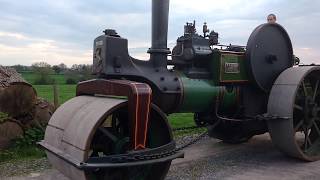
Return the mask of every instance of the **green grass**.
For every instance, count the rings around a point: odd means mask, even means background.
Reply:
[[[195,124],[193,120],[193,113],[180,113],[178,114],[172,114],[168,117],[169,121],[169,122],[173,128],[185,127],[194,126]],[[59,103],[62,104],[68,100],[75,96],[76,86],[77,85],[58,85],[59,95]],[[38,96],[39,96],[50,101],[51,102],[53,102],[54,98],[53,97],[53,86],[51,85],[34,85],[35,89],[37,90]]]
[[[7,150],[1,150],[0,153],[0,163],[4,162],[20,160],[29,159],[38,159],[44,157],[45,157],[45,152],[41,149],[35,146],[28,146],[30,147],[18,148],[11,148]]]
[[[195,123],[193,119],[194,114],[192,113],[175,113],[177,114],[173,114],[169,115],[168,119],[171,126],[173,128],[190,127],[195,126]],[[198,128],[196,129],[191,129],[176,131],[173,132],[174,138],[178,138],[184,136],[194,134],[198,134],[206,131],[206,128]]]
[[[193,120],[193,113],[181,113],[177,114],[171,114],[168,118],[170,123],[173,128],[186,127],[194,126],[195,124]]]
[[[187,127],[194,126],[195,124],[193,120],[193,113],[180,113],[176,114],[172,114],[168,117],[170,125],[174,128]],[[58,85],[59,95],[59,103],[62,104],[68,100],[75,96],[76,86],[77,85]],[[37,90],[38,96],[39,96],[50,101],[51,102],[53,102],[54,98],[53,97],[53,86],[51,85],[34,85],[35,89]]]
[[[34,84],[35,80],[37,75],[33,72],[20,72],[20,73],[24,79],[28,82],[32,84]],[[57,84],[66,84],[66,82],[65,78],[63,74],[50,74],[49,76],[54,79]]]
[[[194,126],[195,124],[193,120],[193,113],[180,113],[176,114],[172,114],[168,117],[169,121],[169,122],[173,128],[177,128],[184,127]],[[59,103],[62,104],[68,100],[75,96],[76,86],[77,85],[58,85],[59,95]],[[38,96],[39,96],[50,101],[51,102],[53,102],[53,86],[51,85],[34,85],[35,89],[37,90]]]
[[[76,89],[76,85],[58,85],[59,103],[62,104],[68,100],[75,96]],[[35,90],[36,89],[38,96],[48,100],[48,101],[53,102],[54,100],[53,85],[34,85]]]
[[[180,113],[176,114],[172,114],[168,117],[170,125],[174,128],[187,127],[194,126],[195,124],[193,120],[193,113]],[[58,85],[59,95],[59,103],[62,104],[68,100],[75,96],[76,86],[77,85]],[[39,96],[50,101],[51,102],[53,102],[53,86],[51,85],[34,85],[35,89],[37,90],[38,96]],[[187,132],[189,131],[184,131]]]

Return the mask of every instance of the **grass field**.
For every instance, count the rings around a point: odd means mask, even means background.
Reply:
[[[193,115],[192,113],[181,113],[179,114],[173,114],[169,116],[169,121],[173,128],[183,127],[190,126],[194,126]],[[58,85],[59,93],[59,103],[61,104],[65,102],[71,98],[75,96],[76,86],[77,85],[67,85],[63,84],[65,85]],[[38,96],[39,96],[48,100],[53,103],[53,86],[51,85],[34,85],[35,89],[37,90]]]
[[[76,85],[71,85],[61,84],[59,85],[58,85],[59,103],[62,104],[68,100],[75,96],[76,89]],[[48,100],[48,101],[53,102],[54,98],[53,91],[53,85],[34,85],[35,90],[36,89],[38,96]]]
[[[169,116],[169,121],[173,128],[183,127],[190,126],[194,126],[193,115],[192,113],[181,113],[179,114],[173,114]],[[68,100],[75,96],[76,86],[77,85],[67,85],[63,84],[65,85],[58,85],[59,95],[59,103],[62,104]],[[37,90],[38,96],[39,96],[48,100],[53,103],[53,86],[51,85],[34,85],[35,89]]]
[[[59,95],[59,103],[62,104],[68,100],[75,96],[76,86],[77,85],[69,85],[65,84],[65,79],[63,74],[52,74],[51,77],[55,79],[58,85]],[[169,119],[171,124],[175,129],[175,127],[190,126],[194,125],[193,120],[193,114],[189,113],[183,113],[179,114],[173,114],[169,116]],[[53,86],[51,85],[34,85],[38,95],[39,96],[50,101],[51,102],[53,102],[54,98],[53,97]],[[36,77],[36,75],[32,72],[20,72],[24,79],[28,81],[29,83],[33,84]]]
[[[25,80],[32,84],[34,84],[36,78],[36,74],[32,72],[20,72],[20,73]],[[56,83],[62,85],[66,83],[66,82],[65,78],[63,74],[50,74],[52,75],[48,75],[53,79],[54,79]]]

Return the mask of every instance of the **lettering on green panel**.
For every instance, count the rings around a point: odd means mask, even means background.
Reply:
[[[245,57],[243,53],[236,54],[234,53],[222,53],[220,59],[220,82],[231,82],[248,81],[247,73],[245,67]]]
[[[235,74],[240,73],[240,66],[238,62],[230,63],[226,62],[225,64],[224,73],[231,74]]]

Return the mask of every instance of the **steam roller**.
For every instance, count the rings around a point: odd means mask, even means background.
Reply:
[[[177,146],[172,136],[172,131],[166,116],[172,113],[193,113],[195,124],[207,127],[209,136],[230,143],[240,143],[248,141],[252,136],[269,132],[275,146],[286,155],[306,161],[315,161],[320,159],[320,98],[319,94],[320,66],[314,65],[299,65],[299,59],[294,56],[290,37],[284,28],[277,23],[260,25],[251,33],[246,46],[219,44],[219,33],[209,30],[207,24],[203,25],[201,35],[196,31],[196,21],[185,24],[183,35],[179,37],[172,51],[167,47],[169,0],[152,0],[152,46],[148,51],[151,60],[143,61],[131,57],[128,52],[128,40],[122,37],[114,29],[105,29],[104,34],[94,39],[93,60],[93,69],[96,79],[82,82],[77,85],[76,96],[58,108],[52,117],[47,128],[44,140],[39,143],[46,151],[50,163],[61,172],[71,179],[83,180],[100,179],[164,179],[173,160],[184,156],[182,148]]]

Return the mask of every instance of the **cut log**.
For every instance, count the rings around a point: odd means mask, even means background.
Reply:
[[[13,69],[0,66],[0,113],[6,116],[0,120],[0,150],[9,147],[13,140],[20,136],[22,136],[27,129],[35,127],[39,127],[44,129],[48,122],[54,110],[53,105],[44,100],[37,97],[37,94],[34,88],[22,78],[22,76]]]
[[[23,130],[20,125],[17,124],[19,123],[8,121],[5,122],[0,124],[0,151],[1,149],[5,149],[11,146],[12,140],[17,138],[23,135]]]
[[[0,66],[0,87],[8,87],[12,83],[22,82],[27,83],[15,69],[6,67]]]
[[[55,106],[51,103],[44,99],[40,98],[38,98],[36,103],[34,107],[34,112],[33,119],[27,123],[23,124],[23,128],[26,129],[34,127],[42,128],[44,131],[51,117],[55,110]]]
[[[6,112],[9,116],[18,120],[22,117],[24,117],[23,119],[28,116],[32,116],[35,103],[37,99],[37,95],[35,89],[22,78],[20,74],[13,69],[0,66],[0,112]]]

